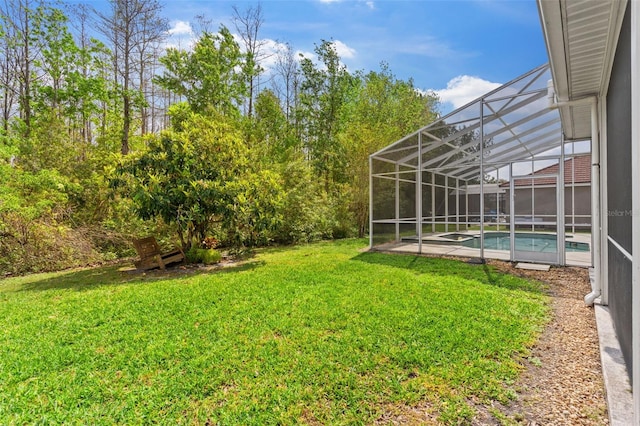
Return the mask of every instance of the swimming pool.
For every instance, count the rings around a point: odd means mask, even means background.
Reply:
[[[522,251],[540,252],[551,253],[557,252],[557,239],[556,235],[550,234],[524,233],[515,233],[515,250]],[[510,250],[510,234],[507,232],[486,232],[484,235],[484,248],[496,250]],[[569,241],[565,240],[565,252],[589,252],[589,244],[583,242]],[[471,248],[480,248],[480,236],[478,235],[461,242],[460,245]]]

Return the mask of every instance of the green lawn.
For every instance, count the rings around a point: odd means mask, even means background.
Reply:
[[[547,300],[538,284],[494,272],[488,267],[441,259],[359,252],[367,243],[362,239],[262,251],[243,266],[219,272],[141,275],[122,272],[113,267],[0,280],[0,424],[256,424],[358,424],[374,422],[384,414],[417,405],[430,407],[443,423],[463,424],[474,416],[473,403],[507,402],[514,394],[513,386],[528,346],[533,343],[548,314]]]

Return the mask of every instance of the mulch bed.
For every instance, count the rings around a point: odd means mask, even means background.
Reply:
[[[495,407],[518,424],[531,425],[609,425],[599,350],[598,337],[593,307],[585,307],[583,297],[591,291],[587,268],[553,267],[547,272],[517,269],[509,262],[489,261],[497,270],[541,281],[548,285],[548,292],[552,299],[551,303],[553,316],[531,353],[520,380],[517,384],[518,399],[507,407]]]

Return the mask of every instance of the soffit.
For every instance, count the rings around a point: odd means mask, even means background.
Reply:
[[[538,7],[550,61],[551,69],[556,93],[560,101],[575,100],[591,96],[606,96],[608,83],[619,32],[627,1],[623,0],[538,0]],[[590,116],[590,108],[587,104],[582,106],[564,107],[560,109],[565,137],[569,139],[583,139],[591,137]]]

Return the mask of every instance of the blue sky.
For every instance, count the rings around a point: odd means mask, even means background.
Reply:
[[[392,72],[400,79],[412,78],[419,89],[437,91],[443,102],[443,111],[459,106],[547,61],[547,57],[535,0],[265,0],[261,0],[264,20],[260,36],[275,48],[280,43],[288,43],[297,51],[311,55],[315,44],[319,44],[322,39],[335,41],[338,51],[349,70],[379,70],[380,61],[387,61]],[[222,23],[232,30],[231,17],[234,5],[243,12],[247,7],[258,5],[256,1],[200,0],[165,0],[165,16],[169,19],[175,42],[185,43],[190,36],[189,29],[196,15],[202,15],[211,20],[214,30]]]

